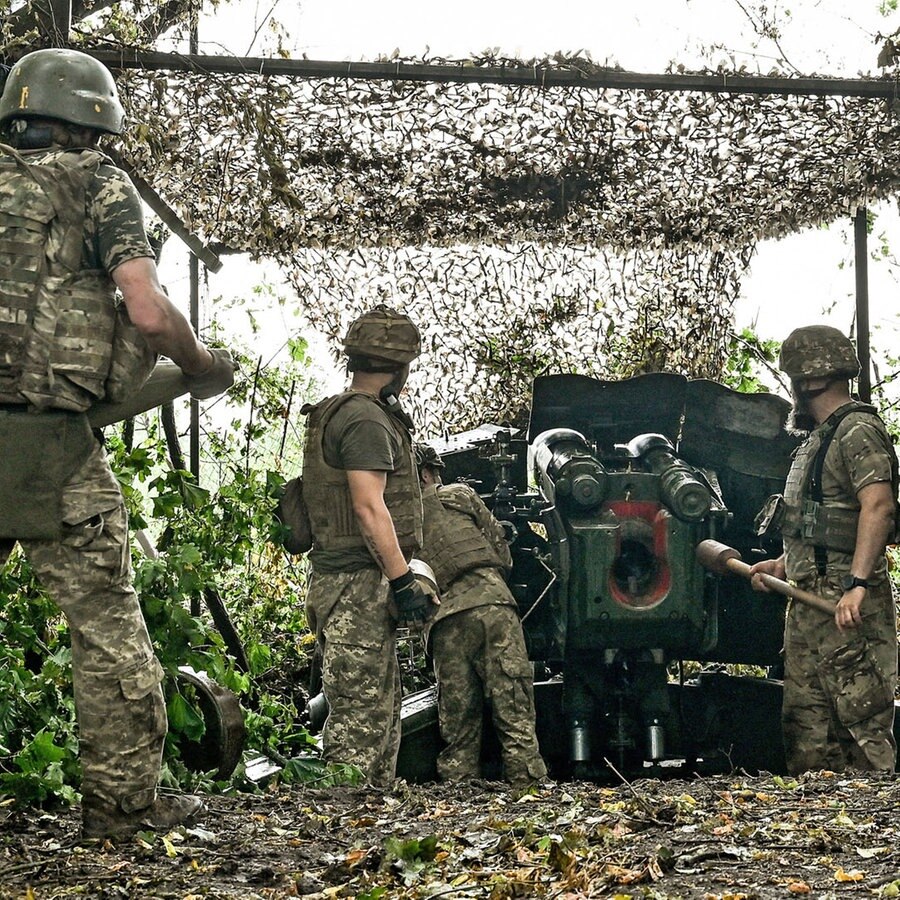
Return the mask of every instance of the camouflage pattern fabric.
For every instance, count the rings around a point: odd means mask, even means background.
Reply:
[[[785,625],[785,676],[782,718],[788,766],[792,774],[819,768],[894,771],[896,748],[892,730],[894,712],[893,699],[897,675],[897,642],[895,605],[883,555],[874,569],[861,609],[863,621],[859,627],[841,633],[832,618],[799,603],[790,604]],[[871,483],[891,482],[893,448],[881,422],[869,413],[848,414],[838,427],[825,458],[822,476],[823,502],[847,509],[858,509],[857,491]],[[850,573],[852,554],[828,549],[826,575],[817,575],[813,547],[797,537],[784,537],[786,575],[804,589],[838,601],[842,595],[841,577]],[[803,465],[801,453],[795,460],[787,480],[796,479],[794,467]]]
[[[147,239],[144,223],[142,202],[131,180],[124,171],[111,165],[102,165],[89,186],[89,215],[86,223],[85,240],[86,261],[111,273],[121,263],[137,258],[153,258],[154,254]]]
[[[86,194],[86,215],[83,248],[83,265],[89,269],[103,269],[110,273],[121,263],[137,258],[153,258],[154,254],[147,239],[144,222],[142,202],[127,173],[113,165],[101,164],[89,182]],[[21,154],[31,163],[46,163],[69,151],[57,150],[40,150]]]
[[[306,601],[307,617],[323,649],[323,686],[330,710],[323,731],[324,759],[357,766],[371,785],[388,786],[393,782],[400,741],[400,678],[395,639],[396,622],[389,608],[390,587],[379,569],[371,568],[343,573],[314,573],[311,578]]]
[[[118,805],[125,812],[143,809],[155,799],[167,721],[161,684],[162,670],[156,659],[133,587],[126,514],[121,492],[99,444],[62,489],[61,506],[63,537],[54,541],[22,540],[21,545],[43,586],[65,614],[71,634],[75,701],[79,724],[84,795]],[[88,209],[83,246],[83,267],[103,269],[108,273],[126,260],[153,256],[145,234],[141,202],[127,176],[117,168],[103,164],[92,179],[85,198]],[[6,559],[13,542],[0,541],[0,558]],[[29,155],[29,160],[40,163],[47,152]]]
[[[822,488],[823,502],[829,506],[858,511],[857,493],[864,487],[872,483],[892,481],[891,456],[894,452],[890,438],[880,420],[873,415],[863,412],[851,412],[840,422],[825,458],[822,474]],[[799,538],[786,536],[784,540],[785,560],[787,577],[798,582],[817,577],[813,546]],[[828,556],[829,573],[838,576],[849,573],[853,554],[829,549]],[[886,559],[881,556],[869,583],[879,583],[887,578]],[[788,483],[801,480],[802,473],[795,473],[795,467],[804,465],[798,454],[788,476]],[[813,454],[818,444],[820,429],[815,429],[808,440],[813,446]]]
[[[509,590],[496,570],[482,569],[463,576],[471,581],[474,575],[484,573],[481,596],[494,602],[461,611],[444,618],[432,627],[430,635],[439,693],[439,713],[441,733],[446,745],[438,757],[438,775],[446,781],[479,778],[484,702],[490,700],[493,723],[500,741],[505,779],[515,785],[526,785],[546,776],[546,767],[540,755],[536,738],[532,667],[528,659],[521,625],[515,608],[505,603]],[[441,603],[452,603],[453,586]]]
[[[893,734],[894,692],[897,676],[897,644],[894,601],[888,582],[868,591],[862,606],[862,625],[842,633],[836,628],[833,618],[799,603],[792,603],[787,614],[785,632],[785,669],[782,723],[789,771],[793,774],[824,768],[839,772],[848,769],[893,772],[897,750]],[[801,585],[806,589],[838,600],[843,592],[833,579],[822,578]]]
[[[154,653],[133,587],[126,512],[115,480],[99,444],[63,490],[64,534],[60,541],[22,541],[22,547],[41,583],[66,616],[71,636],[73,678],[83,774],[82,793],[119,806],[126,812],[144,808],[154,801],[167,722],[161,685],[162,671]],[[0,551],[4,560],[13,543],[9,541]]]

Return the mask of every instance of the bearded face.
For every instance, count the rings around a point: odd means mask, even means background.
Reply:
[[[811,390],[805,387],[805,380],[791,379],[792,409],[785,424],[785,428],[788,433],[798,435],[805,435],[812,431],[818,424],[816,419],[811,410],[811,400],[826,390],[827,386]]]

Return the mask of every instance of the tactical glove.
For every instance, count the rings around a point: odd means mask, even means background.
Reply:
[[[200,400],[208,399],[222,393],[230,388],[234,382],[234,375],[237,367],[229,351],[222,348],[208,348],[213,360],[209,368],[202,375],[188,376],[188,382],[191,396],[195,399]]]
[[[399,623],[403,625],[413,626],[423,623],[432,617],[436,611],[436,604],[433,597],[424,591],[412,571],[408,570],[405,574],[389,581],[397,611]]]

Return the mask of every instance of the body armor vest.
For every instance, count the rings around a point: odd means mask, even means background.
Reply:
[[[82,269],[86,192],[91,177],[107,158],[97,151],[63,152],[39,164],[30,163],[11,148],[0,145],[0,403],[30,404],[36,407],[84,411],[96,400],[106,396],[118,319],[127,314],[116,311],[114,283],[104,269]]]
[[[409,558],[422,544],[422,508],[418,477],[413,458],[411,437],[408,431],[370,395],[356,391],[347,391],[310,407],[303,472],[303,496],[309,512],[315,549],[330,551],[367,547],[353,509],[346,471],[327,464],[324,458],[323,439],[326,426],[336,411],[346,402],[370,402],[383,412],[385,422],[401,439],[404,450],[402,462],[398,469],[388,473],[384,496],[385,503],[389,509],[400,548]]]
[[[813,547],[817,571],[824,576],[827,565],[827,550],[851,554],[855,551],[859,510],[859,504],[855,497],[849,494],[844,502],[825,501],[822,495],[822,475],[825,459],[838,426],[845,416],[854,412],[863,412],[878,416],[875,407],[859,402],[852,402],[845,405],[828,419],[823,427],[815,430],[797,452],[786,483],[784,498],[785,508],[782,532],[785,537],[796,539]],[[896,497],[898,486],[898,473],[896,457],[892,454],[892,486]]]
[[[433,568],[440,593],[444,593],[461,574],[474,569],[486,567],[504,570],[505,564],[479,526],[467,511],[472,505],[466,498],[459,498],[460,492],[472,490],[467,485],[445,485],[423,493],[424,526],[423,547],[417,556]]]

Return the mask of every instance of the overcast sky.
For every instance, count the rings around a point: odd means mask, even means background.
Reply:
[[[247,0],[201,21],[201,52],[270,55],[274,45],[272,22],[279,22],[282,44],[293,55],[315,59],[368,60],[397,51],[403,56],[463,57],[492,47],[504,55],[526,58],[587,49],[595,61],[612,63],[634,71],[661,72],[672,61],[690,68],[720,64],[768,74],[777,64],[809,74],[840,76],[877,75],[878,36],[900,28],[900,14],[883,14],[893,3],[885,0],[767,0],[780,30],[777,43],[759,37],[749,19],[754,13],[752,0],[537,0],[456,0],[439,3],[421,0],[313,0]],[[851,326],[855,293],[851,223],[839,221],[829,228],[761,244],[744,284],[743,297],[736,311],[738,325],[756,324],[761,336],[782,338],[792,327],[819,319],[846,330]],[[870,263],[873,328],[882,331],[894,328],[898,284],[892,264]],[[877,207],[876,236],[886,233],[891,248],[900,254],[900,219],[895,202]],[[236,283],[233,261],[220,282]],[[261,276],[252,269],[242,276],[252,282]],[[210,292],[224,291],[213,282]]]
[[[670,60],[692,65],[705,61],[732,61],[753,70],[768,71],[782,52],[789,63],[806,72],[853,75],[865,71],[874,72],[877,55],[875,35],[893,31],[900,23],[897,13],[885,17],[880,11],[891,0],[767,0],[767,6],[782,32],[778,46],[755,35],[751,22],[754,0],[539,0],[455,0],[441,3],[425,0],[271,0],[243,0],[240,10],[208,17],[201,26],[201,40],[222,43],[235,53],[263,56],[272,43],[268,20],[280,22],[289,33],[288,50],[317,59],[371,59],[397,49],[404,55],[430,54],[460,57],[495,47],[505,55],[527,57],[587,49],[597,61],[607,60],[636,71],[661,71]]]

